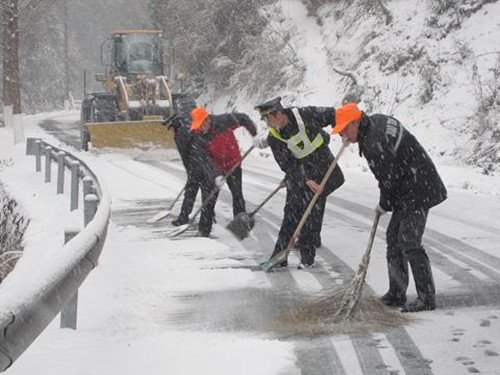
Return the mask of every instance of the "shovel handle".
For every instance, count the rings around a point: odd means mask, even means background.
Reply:
[[[240,161],[238,162],[223,176],[225,181],[239,166],[240,166],[243,161],[250,153],[254,148],[254,146],[251,146],[242,156]],[[211,192],[208,198],[207,198],[206,202],[209,202],[216,194],[220,189],[219,187],[215,187]],[[193,217],[194,219],[197,215],[206,204],[203,204],[198,210]]]
[[[280,182],[280,183],[257,207],[248,215],[252,217],[272,198],[279,190],[280,190],[285,186],[284,184],[284,180]]]
[[[267,271],[271,270],[274,266],[283,260],[287,258],[296,239],[299,235],[316,202],[324,189],[328,180],[332,173],[338,163],[338,161],[346,147],[347,147],[349,143],[344,143],[343,141],[342,145],[323,178],[321,183],[320,188],[317,193],[315,193],[302,217],[298,225],[288,243],[287,247],[279,253],[275,255],[272,259],[267,262],[270,264],[265,267],[260,267],[264,270]]]
[[[216,186],[212,190],[206,200],[202,204],[195,212],[188,222],[185,226],[184,230],[176,232],[170,236],[173,237],[182,233],[188,229],[196,219],[200,213],[216,195],[219,192],[220,188]],[[235,169],[239,167],[243,161],[250,153],[254,148],[252,145],[243,155],[240,161],[233,166],[224,176],[225,181],[235,170]]]
[[[171,211],[176,203],[178,201],[182,194],[185,190],[186,185],[184,185],[184,186],[181,191],[180,191],[176,197],[172,202],[169,207],[168,210]]]
[[[344,150],[348,144],[343,142],[341,147],[322,180],[319,191],[315,193],[302,217],[302,218],[297,227],[290,240],[286,250],[288,254],[297,237],[299,236],[300,232],[304,225],[320,195],[321,195],[327,182],[338,163],[338,161]]]
[[[367,248],[363,257],[364,259],[370,257],[370,255],[374,240],[378,225],[381,214],[378,212],[376,212],[369,239],[367,246]]]

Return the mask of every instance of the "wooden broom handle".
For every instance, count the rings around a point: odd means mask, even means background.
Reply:
[[[315,193],[295,231],[290,239],[289,243],[287,247],[288,249],[294,243],[306,221],[312,211],[313,208],[320,195],[321,195],[328,180],[336,166],[340,157],[345,149],[349,144],[343,142],[341,147],[322,180],[319,191]]]

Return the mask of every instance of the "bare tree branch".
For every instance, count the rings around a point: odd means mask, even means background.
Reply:
[[[334,67],[332,67],[332,70],[338,74],[345,76],[351,79],[352,80],[352,84],[357,86],[357,80],[352,72],[344,71],[338,69]]]

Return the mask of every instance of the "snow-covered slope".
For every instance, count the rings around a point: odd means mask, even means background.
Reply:
[[[388,1],[386,5],[392,21],[387,24],[385,15],[375,2],[360,0],[348,2],[322,2],[315,15],[310,15],[304,1],[296,0],[280,0],[265,8],[273,37],[290,37],[286,45],[295,52],[306,68],[304,72],[297,68],[294,78],[301,77],[300,86],[291,86],[288,74],[273,92],[262,92],[253,96],[245,95],[245,83],[239,83],[236,97],[208,94],[203,98],[215,112],[233,108],[246,111],[258,119],[253,106],[263,99],[280,95],[288,105],[325,105],[338,106],[347,94],[361,101],[361,106],[369,113],[379,112],[393,115],[403,122],[441,163],[457,166],[466,163],[478,166],[477,172],[487,174],[498,168],[500,157],[500,132],[499,128],[500,102],[500,2],[488,0],[470,0],[458,2],[398,0]],[[351,72],[358,84],[354,86],[352,80],[339,72]],[[215,97],[220,98],[215,103],[210,100]]]

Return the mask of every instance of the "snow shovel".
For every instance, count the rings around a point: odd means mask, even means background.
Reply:
[[[194,222],[197,217],[200,213],[216,195],[221,188],[216,186],[210,193],[206,200],[202,204],[196,211],[189,220],[186,224],[179,226],[179,228],[170,233],[169,237],[175,237],[185,232]],[[234,165],[224,176],[224,181],[233,173],[236,168],[240,166],[243,161],[250,153],[254,148],[252,145],[244,154],[239,162]]]
[[[249,233],[255,224],[254,216],[275,194],[285,186],[285,179],[264,199],[265,200],[261,203],[250,213],[244,212],[240,213],[225,227],[230,231],[238,238],[242,240],[247,237]]]
[[[147,220],[148,223],[154,223],[159,221],[165,218],[170,215],[171,211],[176,203],[178,201],[185,189],[185,185],[170,205],[168,209],[166,210],[161,211],[154,216]]]
[[[289,241],[287,247],[283,250],[270,259],[260,264],[261,270],[268,272],[278,264],[282,262],[287,259],[290,252],[304,225],[321,193],[318,192],[314,194],[313,198],[311,200],[296,229]],[[343,143],[341,147],[322,180],[320,187],[322,192],[328,180],[336,166],[341,155],[346,147],[347,147],[348,143]]]
[[[345,292],[340,306],[335,315],[343,318],[344,319],[348,319],[352,314],[361,297],[364,283],[370,259],[371,251],[380,217],[380,213],[376,212],[367,248],[359,264],[357,273],[356,274],[349,284]]]

